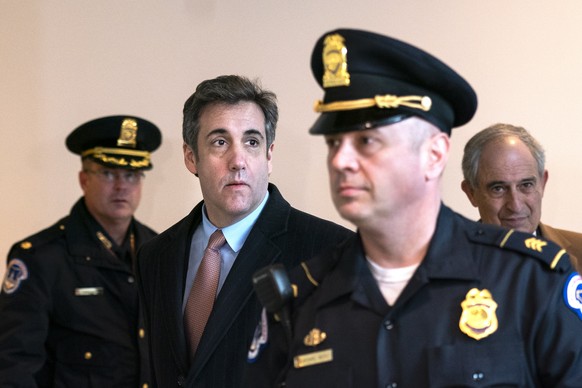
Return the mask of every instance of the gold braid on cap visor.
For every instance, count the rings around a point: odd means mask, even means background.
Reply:
[[[431,109],[432,101],[430,97],[426,96],[411,96],[379,95],[372,98],[362,99],[347,101],[338,101],[325,104],[320,100],[316,102],[314,108],[315,112],[321,113],[337,111],[354,110],[372,107],[385,108],[396,108],[401,106],[428,111]]]
[[[150,152],[125,149],[110,148],[102,147],[96,147],[85,151],[80,155],[83,157],[90,155],[106,163],[109,163],[121,166],[128,166],[135,168],[142,168],[150,165]],[[124,157],[118,158],[106,155],[108,154],[127,156],[138,157],[144,158],[140,161],[132,160],[128,162]]]

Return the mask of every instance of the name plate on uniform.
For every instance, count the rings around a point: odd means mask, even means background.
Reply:
[[[333,360],[333,349],[328,349],[324,350],[310,353],[301,355],[294,357],[294,368],[301,368],[319,364],[330,362]]]
[[[85,288],[76,288],[74,292],[75,296],[91,296],[102,295],[103,293],[103,288],[101,287],[87,287]]]

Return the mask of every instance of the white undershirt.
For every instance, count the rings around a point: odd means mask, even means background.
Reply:
[[[389,305],[393,305],[409,281],[420,264],[421,263],[410,266],[398,268],[384,268],[378,265],[366,257],[368,264],[368,266],[380,289],[386,301]]]

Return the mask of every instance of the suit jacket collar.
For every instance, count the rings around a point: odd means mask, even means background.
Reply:
[[[270,183],[269,188],[270,195],[268,201],[252,229],[236,259],[215,302],[205,330],[189,373],[194,378],[200,371],[231,326],[235,323],[237,317],[252,297],[253,291],[251,279],[254,272],[261,268],[279,260],[281,249],[274,241],[276,237],[287,232],[287,228],[290,209],[289,203],[285,201],[276,187]]]
[[[540,223],[539,228],[541,236],[546,239],[555,242],[567,251],[570,257],[572,263],[577,271],[582,272],[582,234],[570,231],[554,228],[546,224]]]
[[[164,306],[166,310],[163,319],[167,319],[169,330],[167,334],[171,342],[176,363],[182,371],[188,371],[188,380],[193,381],[229,329],[235,322],[238,315],[252,297],[253,292],[251,278],[255,271],[278,260],[281,254],[281,248],[273,241],[276,237],[287,232],[288,219],[291,208],[274,184],[269,184],[269,199],[257,221],[253,227],[230,272],[217,298],[192,365],[188,365],[186,341],[183,330],[182,313],[181,309],[187,271],[190,244],[193,233],[202,220],[202,201],[193,209],[190,214],[162,234],[160,250],[169,258],[160,269],[161,290],[166,293]]]
[[[572,244],[568,238],[556,229],[542,223],[540,223],[539,226],[540,233],[543,238],[550,240],[556,243],[568,251],[570,250]]]

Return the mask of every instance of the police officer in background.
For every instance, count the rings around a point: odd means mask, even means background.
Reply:
[[[66,139],[67,149],[81,156],[82,169],[79,173],[79,182],[84,195],[73,207],[69,215],[50,227],[14,245],[9,252],[5,277],[0,295],[0,387],[148,387],[148,370],[140,370],[140,351],[146,357],[147,347],[142,344],[144,333],[139,327],[138,293],[134,275],[136,251],[141,244],[155,236],[155,232],[132,217],[140,201],[144,171],[152,168],[150,155],[161,143],[161,132],[152,122],[133,116],[109,116],[90,121],[75,129]]]
[[[580,387],[582,380],[582,278],[572,270],[567,253],[556,245],[526,234],[470,221],[443,205],[439,187],[448,156],[450,130],[471,120],[478,104],[471,86],[448,66],[422,50],[391,38],[364,31],[343,29],[328,32],[318,40],[312,55],[312,73],[325,91],[325,98],[315,106],[321,115],[309,132],[325,136],[332,199],[340,215],[357,226],[358,234],[337,249],[307,262],[289,275],[296,288],[296,299],[272,317],[282,318],[286,309],[291,308],[291,328],[284,319],[263,318],[249,352],[251,367],[245,383],[250,387],[481,387],[490,386],[549,387]]]

